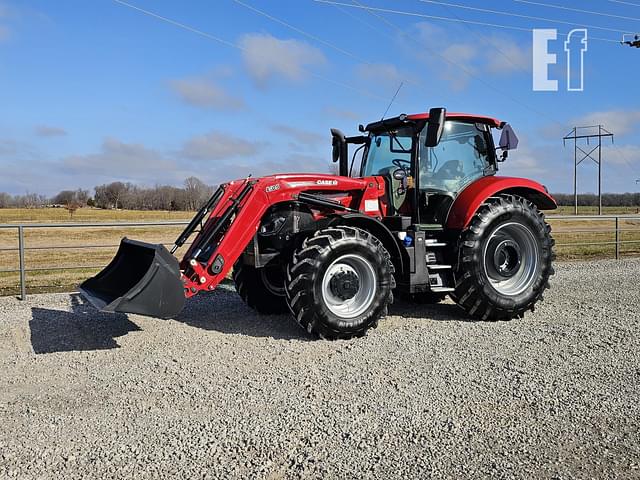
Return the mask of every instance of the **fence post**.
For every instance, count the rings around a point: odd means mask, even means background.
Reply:
[[[619,260],[620,253],[620,249],[619,226],[619,217],[616,216],[615,221],[615,256],[616,260]]]
[[[20,300],[26,300],[26,290],[25,267],[25,262],[24,233],[24,229],[21,224],[18,228],[19,255],[20,284]]]

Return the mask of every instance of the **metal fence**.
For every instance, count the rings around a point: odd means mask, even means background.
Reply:
[[[639,246],[638,250],[632,253],[640,253],[640,216],[636,215],[573,216],[557,215],[551,215],[546,218],[554,225],[554,235],[557,239],[556,247],[560,248],[573,247],[596,247],[608,246],[613,247],[615,258],[620,259],[624,246],[635,244]],[[19,273],[19,298],[25,300],[27,293],[26,273],[44,271],[92,269],[103,269],[105,265],[85,265],[81,264],[61,266],[29,267],[26,262],[25,252],[41,250],[50,251],[116,248],[119,244],[38,245],[30,246],[25,243],[25,230],[36,229],[101,228],[115,228],[126,229],[138,227],[164,227],[171,226],[175,227],[188,225],[188,221],[167,221],[163,222],[125,222],[103,223],[45,223],[1,224],[0,231],[12,230],[17,231],[17,246],[0,246],[0,252],[17,252],[19,268],[4,268],[0,264],[0,273]],[[562,241],[565,235],[594,236],[606,234],[614,236],[611,240],[566,242]],[[567,228],[567,226],[577,222],[581,222],[579,228]],[[173,239],[167,239],[166,244],[172,243]],[[597,224],[601,225],[596,228],[591,224]]]
[[[119,228],[152,227],[185,226],[190,222],[187,221],[167,221],[163,222],[124,222],[102,223],[38,223],[16,224],[0,224],[0,230],[17,230],[18,243],[17,247],[0,247],[0,252],[18,252],[19,268],[15,269],[0,267],[0,273],[19,273],[20,292],[18,297],[22,300],[26,299],[27,291],[26,274],[30,272],[64,270],[74,270],[96,268],[104,268],[106,265],[78,265],[35,267],[30,268],[26,265],[25,256],[25,251],[45,250],[49,251],[115,248],[119,246],[118,244],[94,244],[62,245],[30,246],[26,245],[24,232],[28,229],[56,229],[79,228]],[[167,243],[173,241],[168,239]]]
[[[548,215],[547,220],[553,224],[557,221],[589,223],[605,223],[605,226],[597,228],[574,228],[568,229],[560,227],[553,230],[554,236],[559,237],[569,234],[581,234],[592,235],[613,234],[614,238],[611,240],[605,240],[581,242],[582,241],[565,243],[561,241],[556,243],[556,247],[560,248],[565,247],[588,247],[613,246],[615,259],[619,261],[622,251],[620,249],[626,245],[640,245],[640,215]],[[625,234],[632,239],[623,239]]]

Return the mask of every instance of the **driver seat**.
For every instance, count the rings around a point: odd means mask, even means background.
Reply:
[[[398,167],[389,167],[380,170],[378,175],[384,176],[387,186],[389,202],[393,207],[394,211],[393,213],[400,211],[407,197],[407,188],[403,186],[402,180],[398,180],[393,177],[393,173]]]

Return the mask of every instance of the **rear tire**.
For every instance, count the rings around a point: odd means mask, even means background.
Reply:
[[[523,317],[527,310],[533,311],[536,303],[543,299],[543,293],[549,286],[549,278],[554,272],[552,265],[554,240],[551,236],[551,227],[545,222],[544,217],[530,201],[518,196],[507,194],[489,198],[479,209],[472,219],[469,227],[462,233],[459,241],[458,262],[456,269],[456,287],[452,297],[467,313],[482,320],[506,320]]]
[[[285,313],[288,309],[286,302],[284,288],[284,270],[280,274],[277,270],[282,268],[278,264],[268,265],[259,269],[243,263],[241,258],[234,266],[233,273],[233,279],[235,286],[237,292],[247,305],[261,314],[278,314]]]
[[[287,271],[285,288],[288,305],[296,321],[307,331],[325,339],[347,339],[364,335],[369,329],[377,326],[378,320],[387,315],[387,306],[393,300],[392,290],[395,286],[392,265],[389,254],[378,239],[365,230],[346,226],[337,226],[318,231],[311,237],[307,238],[294,255]]]

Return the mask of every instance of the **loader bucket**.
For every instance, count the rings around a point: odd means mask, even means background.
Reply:
[[[95,276],[83,282],[79,288],[84,297],[98,309],[107,312],[133,313],[162,318],[170,318],[178,314],[184,306],[185,298],[178,261],[163,245],[151,244],[123,238],[116,255],[109,265]]]

